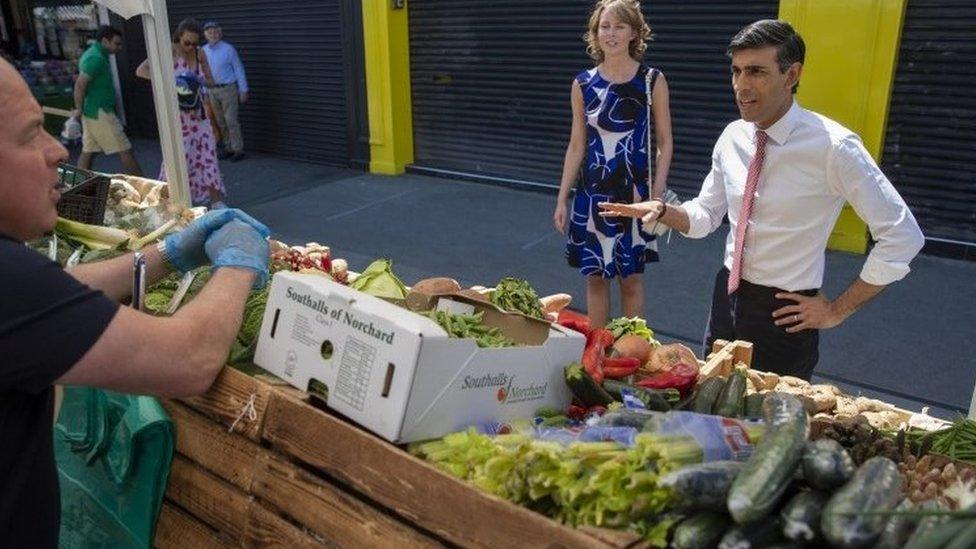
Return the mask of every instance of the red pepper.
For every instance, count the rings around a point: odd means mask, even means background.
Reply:
[[[603,360],[603,370],[605,378],[614,379],[621,379],[634,374],[641,364],[639,358],[629,357],[616,357],[614,358],[608,357]]]
[[[587,337],[587,344],[584,350],[581,360],[585,370],[597,383],[602,384],[604,377],[603,365],[606,358],[605,354],[605,350],[614,343],[614,338],[613,333],[603,328],[591,330]]]
[[[587,409],[581,406],[571,404],[567,410],[566,416],[572,419],[581,420],[585,419],[587,413]]]
[[[564,309],[559,312],[556,322],[560,325],[571,329],[586,335],[591,331],[590,323],[588,317],[585,315],[571,311],[567,309]]]
[[[659,389],[664,389],[673,388],[678,390],[682,397],[687,396],[693,389],[698,378],[699,372],[697,365],[693,366],[682,363],[678,363],[668,370],[644,379],[636,383],[637,386],[646,388]]]
[[[605,407],[600,405],[594,405],[587,408],[586,411],[587,416],[591,415],[595,415],[601,418],[607,411]]]

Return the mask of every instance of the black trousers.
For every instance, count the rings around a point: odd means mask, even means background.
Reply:
[[[728,295],[727,290],[729,270],[723,266],[716,275],[709,321],[704,335],[704,356],[710,352],[713,342],[718,339],[733,340],[738,339],[752,342],[754,346],[752,368],[759,370],[768,371],[809,380],[819,359],[819,330],[805,330],[795,333],[787,333],[784,326],[776,326],[771,312],[795,302],[788,300],[776,299],[775,294],[784,291],[776,288],[758,285],[742,280],[735,293]],[[795,293],[811,296],[816,295],[819,290],[803,290]]]

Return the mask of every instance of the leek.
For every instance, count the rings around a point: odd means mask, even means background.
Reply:
[[[129,242],[132,237],[130,233],[121,229],[110,227],[91,225],[59,217],[56,224],[55,230],[62,235],[93,250],[107,250],[117,248]]]

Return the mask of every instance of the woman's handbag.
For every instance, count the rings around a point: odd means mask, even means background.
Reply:
[[[651,124],[652,116],[652,93],[657,71],[653,69],[649,69],[645,77],[646,90],[647,126],[647,159],[649,184],[649,188],[653,189],[653,164],[654,150],[652,146],[652,128]],[[645,232],[659,236],[671,230],[670,227],[656,220],[648,227],[644,227]],[[681,204],[681,200],[675,192],[666,187],[662,199],[666,205],[677,206]]]

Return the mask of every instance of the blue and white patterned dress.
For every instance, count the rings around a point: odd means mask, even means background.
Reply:
[[[587,145],[573,204],[569,227],[566,254],[568,263],[586,276],[621,277],[644,272],[645,263],[658,261],[655,235],[645,232],[639,219],[625,218],[604,218],[597,215],[599,202],[631,203],[649,200],[647,140],[649,127],[647,112],[646,74],[653,70],[651,87],[660,71],[642,64],[630,82],[616,84],[604,79],[595,68],[581,72],[576,78],[581,88],[587,124]]]

